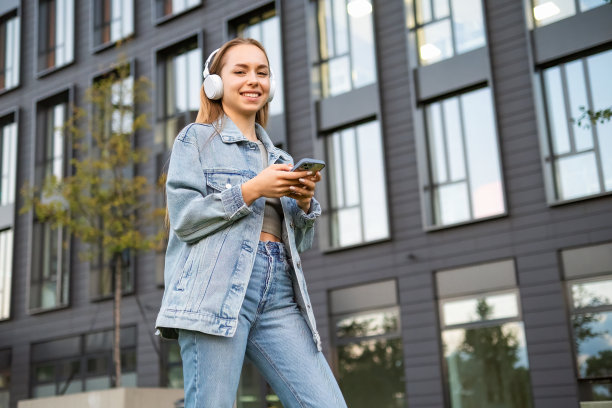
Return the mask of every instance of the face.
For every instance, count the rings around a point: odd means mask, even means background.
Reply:
[[[270,79],[268,62],[265,53],[255,45],[241,44],[231,48],[224,54],[224,63],[220,75],[223,81],[223,92],[222,103],[224,111],[230,116],[234,114],[252,118],[267,102],[270,88]]]

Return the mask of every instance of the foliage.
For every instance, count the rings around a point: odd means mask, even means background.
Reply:
[[[594,111],[583,106],[580,106],[581,115],[576,119],[573,120],[579,127],[590,128],[590,126],[598,123],[602,124],[612,120],[612,107],[611,107],[597,111]]]

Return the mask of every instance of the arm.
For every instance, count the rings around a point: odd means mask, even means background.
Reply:
[[[307,213],[302,210],[295,199],[290,199],[290,212],[293,220],[295,241],[298,252],[303,252],[310,248],[311,248],[313,242],[316,218],[321,215],[321,208],[319,203],[313,196],[311,199],[309,211]]]
[[[206,182],[202,169],[198,148],[190,133],[191,129],[188,129],[186,134],[180,135],[175,140],[171,156],[166,187],[168,209],[171,227],[179,239],[190,243],[195,242],[226,227],[245,216],[252,213],[252,209],[244,202],[240,185],[236,185],[219,193],[206,194]]]

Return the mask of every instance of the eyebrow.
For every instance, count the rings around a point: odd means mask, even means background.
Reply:
[[[235,69],[237,67],[242,68],[246,68],[250,67],[246,64],[240,63],[234,65]],[[259,69],[264,68],[269,69],[268,65],[262,64],[257,67],[257,69]]]

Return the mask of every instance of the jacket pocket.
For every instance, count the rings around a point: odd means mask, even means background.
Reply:
[[[188,280],[197,268],[201,257],[202,250],[202,246],[206,244],[206,240],[201,240],[194,244],[188,245],[185,246],[185,252],[187,252],[184,256],[185,261],[178,264],[177,267],[180,271],[180,275],[175,285],[175,290],[180,291],[184,291]]]
[[[207,194],[212,194],[220,192],[235,186],[240,185],[245,181],[245,175],[240,170],[232,169],[213,169],[211,170],[205,171],[205,175],[207,188]]]

